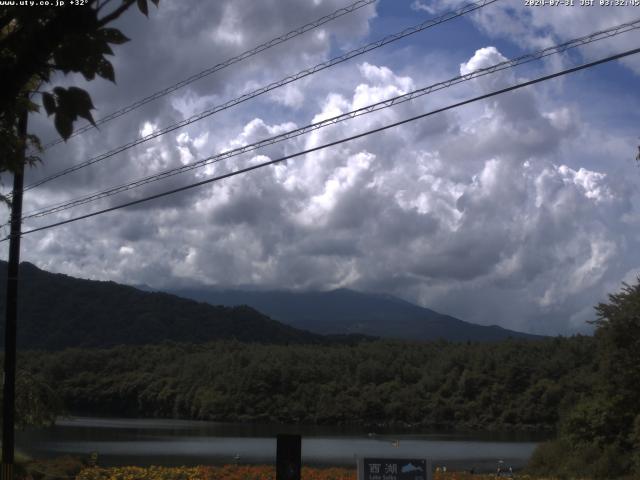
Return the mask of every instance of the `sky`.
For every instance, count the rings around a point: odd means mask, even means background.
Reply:
[[[168,289],[195,286],[306,290],[345,288],[390,294],[468,321],[546,335],[590,333],[595,305],[640,274],[640,168],[636,159],[640,133],[640,56],[636,55],[478,102],[264,168],[142,204],[24,236],[21,259],[47,270],[81,277]],[[640,18],[640,7],[616,6],[527,6],[523,0],[499,0],[472,13],[428,29],[282,87],[26,192],[24,213],[154,174],[625,22]],[[164,0],[145,17],[132,9],[116,25],[132,42],[113,48],[117,84],[99,79],[88,83],[78,76],[56,77],[58,85],[78,85],[92,93],[96,119],[351,3],[347,0],[228,0],[192,2]],[[462,6],[458,0],[381,0],[200,80],[113,121],[43,152],[41,164],[26,173],[27,184],[356,48]],[[640,33],[636,30],[571,51],[468,81],[401,104],[77,208],[25,222],[25,230],[84,214],[318,146],[598,58],[640,47]],[[51,120],[41,113],[30,116],[30,130],[46,142],[56,137]],[[7,242],[2,244],[2,258],[7,258]],[[5,191],[12,179],[1,178]]]

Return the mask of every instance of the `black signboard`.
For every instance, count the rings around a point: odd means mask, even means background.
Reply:
[[[428,480],[426,460],[422,459],[403,459],[381,458],[363,458],[363,475],[361,480]]]

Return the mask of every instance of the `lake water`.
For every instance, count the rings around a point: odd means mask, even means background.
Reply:
[[[499,459],[516,468],[521,468],[528,460],[541,437],[537,435],[462,433],[421,433],[367,432],[357,428],[242,424],[175,420],[137,419],[113,419],[82,417],[60,419],[54,427],[17,432],[17,445],[20,450],[34,457],[42,458],[68,454],[85,455],[95,451],[99,453],[99,465],[188,465],[234,463],[234,457],[239,456],[239,463],[275,463],[276,445],[275,436],[279,433],[294,433],[302,435],[303,464],[355,466],[356,457],[406,457],[431,459],[434,465],[446,465],[450,468],[474,468],[478,470],[492,470]]]

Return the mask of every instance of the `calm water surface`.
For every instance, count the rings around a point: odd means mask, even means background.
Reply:
[[[395,433],[391,431],[381,433],[369,432],[356,428],[224,423],[175,420],[135,419],[112,419],[81,417],[75,417],[60,420],[51,428],[17,432],[17,444],[19,449],[35,457],[48,457],[66,454],[85,454],[98,451],[100,465],[187,465],[233,463],[235,456],[239,456],[239,463],[271,463],[275,462],[276,444],[275,436],[279,433],[301,433],[303,462],[310,465],[334,465],[355,466],[355,458],[359,456],[382,457],[401,456],[432,459],[434,465],[448,465],[462,468],[491,469],[500,458],[517,469],[524,465],[542,436],[532,434],[522,435],[489,433]]]

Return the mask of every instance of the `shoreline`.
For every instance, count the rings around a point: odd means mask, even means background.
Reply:
[[[130,465],[147,466],[155,465],[167,467],[207,465],[219,466],[233,463],[236,456],[240,465],[256,465],[275,464],[276,448],[276,434],[291,433],[302,435],[302,460],[304,465],[321,468],[334,467],[356,468],[356,458],[426,458],[435,466],[442,466],[459,471],[494,472],[500,459],[517,471],[525,467],[538,442],[520,438],[500,439],[490,433],[475,438],[467,433],[435,432],[416,435],[362,433],[365,429],[360,428],[358,434],[335,428],[304,428],[299,425],[283,425],[229,424],[173,420],[95,418],[69,418],[59,421],[57,425],[48,429],[39,429],[17,433],[17,446],[34,458],[50,459],[64,455],[86,458],[93,452],[98,452],[100,466],[113,467]]]
[[[294,428],[301,428],[305,430],[334,430],[359,431],[365,433],[374,432],[379,435],[402,434],[410,435],[421,432],[444,434],[444,435],[491,436],[518,437],[518,436],[537,437],[542,441],[554,437],[556,431],[554,427],[546,425],[512,424],[493,424],[488,426],[478,427],[467,425],[407,423],[369,422],[308,423],[288,423],[261,417],[214,420],[183,417],[125,416],[106,413],[76,412],[70,412],[56,418],[55,423],[60,424],[77,421],[118,422],[182,422],[186,424],[203,425],[228,425],[252,427],[256,426],[270,428],[278,426],[286,430]]]

